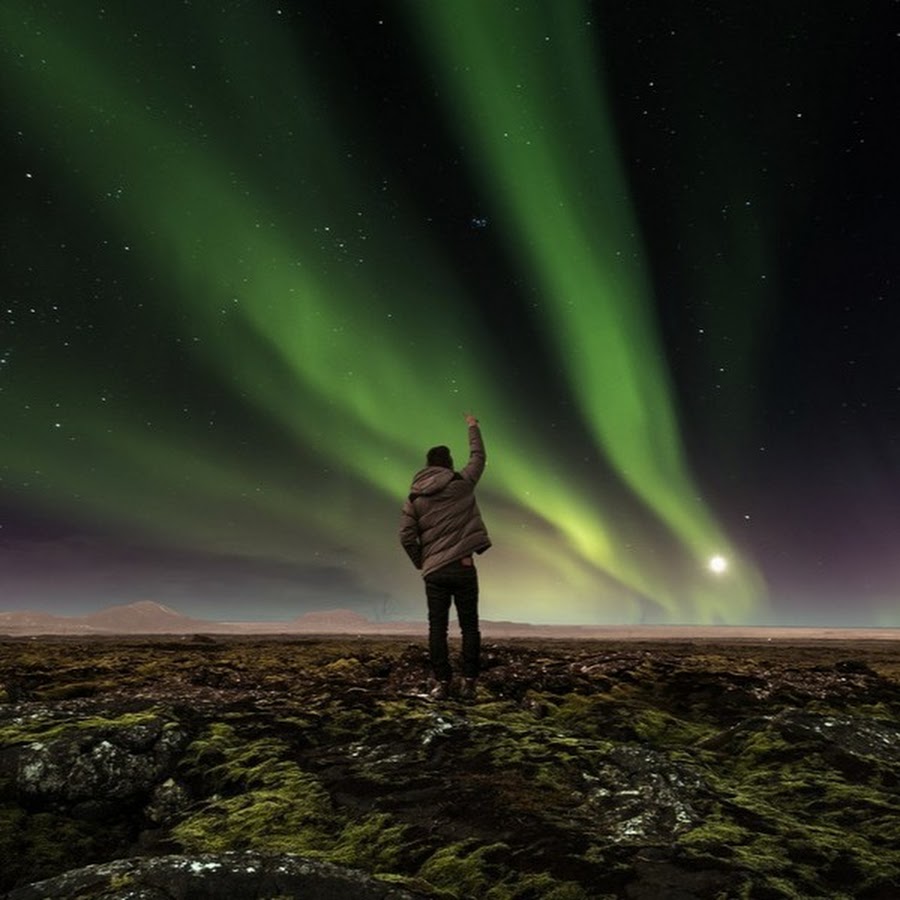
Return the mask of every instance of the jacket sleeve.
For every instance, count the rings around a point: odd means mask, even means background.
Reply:
[[[399,535],[401,544],[409,556],[414,566],[418,569],[422,569],[422,554],[417,517],[411,500],[407,499],[404,503],[402,509]]]
[[[476,425],[470,425],[468,429],[469,446],[470,452],[469,459],[466,465],[460,472],[461,477],[473,484],[477,483],[485,469],[486,455],[480,428]]]

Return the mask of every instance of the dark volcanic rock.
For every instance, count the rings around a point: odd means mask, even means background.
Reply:
[[[884,766],[889,768],[900,767],[900,723],[867,717],[817,713],[789,708],[770,716],[754,716],[704,742],[705,747],[736,754],[750,743],[761,749],[760,735],[766,733],[770,735],[768,752],[771,758],[794,758],[800,753],[818,752],[833,762],[839,761],[851,767]]]
[[[583,810],[588,813],[598,831],[606,834],[611,842],[636,844],[642,846],[666,843],[701,823],[709,807],[710,793],[696,768],[676,761],[646,746],[615,746],[592,774],[585,773],[586,786]]]
[[[214,641],[0,641],[0,682],[13,686],[0,706],[0,888],[12,897],[398,897],[418,894],[450,900],[642,900],[718,900],[722,898],[894,898],[900,896],[900,656],[894,644],[858,643],[848,647],[519,641],[487,644],[475,702],[430,702],[425,644],[376,639],[224,640]]]
[[[88,897],[101,897],[105,900],[263,900],[296,898],[304,900],[336,900],[341,897],[359,900],[416,900],[417,895],[377,880],[361,872],[323,862],[292,856],[267,856],[251,853],[226,853],[218,855],[184,856],[168,856],[146,859],[125,859],[79,869],[42,882],[16,889],[6,895],[7,900],[83,900]]]
[[[42,739],[33,740],[4,754],[3,766],[15,765],[15,785],[23,799],[54,799],[76,803],[80,801],[125,801],[148,793],[154,785],[167,779],[176,753],[184,748],[189,740],[188,734],[178,723],[151,715],[146,717],[126,717],[122,720],[96,723],[89,720]]]

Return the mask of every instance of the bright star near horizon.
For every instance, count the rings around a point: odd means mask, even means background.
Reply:
[[[727,570],[728,564],[727,560],[722,555],[716,555],[711,557],[708,564],[709,569],[715,574],[719,574],[723,573]]]

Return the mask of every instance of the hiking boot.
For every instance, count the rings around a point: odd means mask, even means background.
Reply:
[[[438,700],[444,700],[450,697],[451,682],[448,680],[446,681],[438,681],[432,688],[429,695],[431,699]]]
[[[477,679],[473,677],[469,678],[464,678],[460,690],[460,698],[464,700],[474,700],[476,697],[476,685]]]

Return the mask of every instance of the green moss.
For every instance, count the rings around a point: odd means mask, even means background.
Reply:
[[[412,701],[405,699],[388,699],[377,702],[378,717],[376,723],[402,724],[409,732],[409,736],[413,736],[422,722],[429,721],[433,718],[434,712],[432,707],[428,707],[419,702]]]
[[[364,666],[357,658],[353,657],[346,658],[342,657],[325,665],[322,670],[327,677],[341,677],[353,679],[363,677],[367,674]]]
[[[374,871],[387,872],[400,870],[406,864],[410,850],[407,835],[412,831],[407,825],[393,823],[391,816],[378,812],[347,823],[337,837],[329,856],[330,861]]]
[[[45,671],[47,667],[48,659],[46,650],[42,647],[40,651],[33,649],[17,648],[19,651],[14,661],[15,668],[20,672]]]
[[[317,779],[284,757],[289,753],[289,746],[274,737],[243,741],[233,726],[221,722],[212,724],[207,732],[188,747],[182,764],[187,776],[201,781],[210,791],[226,791],[236,796],[216,797],[201,810],[180,823],[172,831],[172,837],[190,852],[220,852],[225,850],[242,849],[300,853],[325,849],[332,840],[336,827],[329,796]]]
[[[575,730],[577,734],[586,730],[592,734],[596,734],[596,723],[598,708],[598,701],[596,697],[572,693],[565,696],[561,703],[555,704],[549,702],[549,698],[545,699],[548,720],[556,727],[564,731]]]
[[[709,816],[704,823],[681,836],[679,843],[684,846],[700,848],[714,851],[723,848],[732,848],[736,846],[745,844],[752,840],[754,834],[730,819],[719,814]]]
[[[142,711],[127,713],[115,718],[108,718],[101,716],[92,716],[67,720],[49,725],[45,722],[37,721],[28,725],[16,724],[0,728],[0,744],[11,745],[25,743],[51,741],[73,731],[88,731],[104,729],[125,729],[156,720],[161,714],[159,709],[153,707]]]
[[[373,871],[393,870],[402,865],[408,855],[407,826],[394,823],[388,814],[374,814],[349,821],[335,810],[329,795],[318,779],[289,759],[290,747],[278,739],[266,738],[244,741],[233,726],[216,722],[188,748],[184,763],[188,774],[203,781],[209,789],[234,794],[226,797],[215,796],[201,809],[174,827],[171,835],[187,852],[218,852],[237,849],[250,849],[264,852],[305,854]]]
[[[247,849],[275,853],[313,854],[327,849],[333,839],[334,828],[326,795],[316,783],[298,774],[280,790],[251,790],[234,797],[212,801],[200,812],[193,815],[172,829],[172,837],[188,852],[219,852]]]
[[[225,722],[214,722],[209,725],[208,730],[189,745],[182,759],[181,765],[188,773],[200,777],[216,791],[229,786],[245,788],[253,786],[267,786],[275,781],[283,764],[279,758],[289,750],[287,744],[277,738],[269,737],[252,740],[241,739],[234,726]]]
[[[504,843],[480,844],[472,839],[441,848],[432,854],[420,868],[416,878],[403,880],[407,887],[427,895],[456,900],[466,900],[476,897],[486,900],[589,900],[602,900],[607,895],[589,894],[577,883],[558,879],[548,872],[530,873],[519,873],[505,863],[510,850]]]
[[[703,825],[680,837],[678,844],[688,855],[709,856],[740,866],[757,886],[764,886],[769,895],[784,897],[826,896],[835,898],[850,897],[865,887],[900,879],[900,808],[890,790],[886,792],[879,785],[851,781],[812,745],[787,743],[775,729],[760,730],[748,736],[728,766],[709,767],[705,775],[717,795],[730,798],[726,805],[718,806]],[[851,883],[842,888],[839,873],[851,873]],[[834,889],[825,895],[820,891],[824,882]]]
[[[335,701],[324,707],[321,723],[321,727],[325,736],[329,741],[342,740],[348,737],[357,738],[366,733],[372,728],[373,722],[372,712],[370,710],[355,708],[348,708],[343,701]]]
[[[630,717],[633,728],[637,736],[655,748],[695,748],[698,743],[715,733],[716,729],[705,723],[692,722],[675,716],[657,708],[645,706],[638,708],[632,708]]]
[[[459,898],[479,897],[488,900],[499,900],[503,897],[509,897],[508,890],[501,894],[498,890],[501,873],[497,866],[491,863],[490,857],[508,849],[505,844],[478,845],[475,841],[463,841],[437,850],[421,867],[417,875],[425,881],[446,892],[450,897]]]

